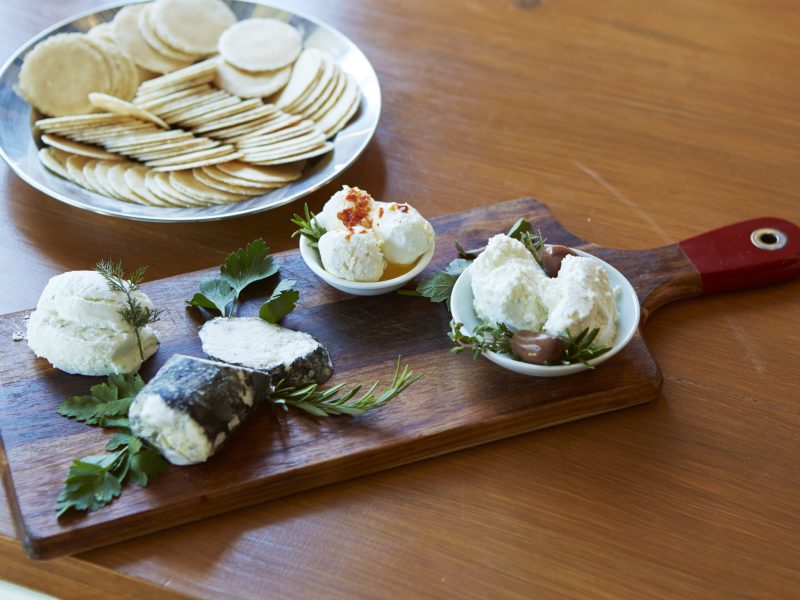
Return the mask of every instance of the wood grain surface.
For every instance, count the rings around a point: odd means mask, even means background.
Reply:
[[[0,317],[0,429],[2,474],[23,547],[35,559],[79,552],[286,495],[530,431],[654,400],[662,384],[661,374],[639,335],[618,355],[593,372],[566,378],[532,378],[502,371],[485,360],[473,362],[468,356],[449,353],[449,311],[426,300],[401,296],[352,297],[325,286],[306,267],[296,249],[274,256],[282,277],[295,280],[303,301],[281,324],[311,333],[330,350],[336,372],[330,383],[388,381],[398,355],[425,377],[388,407],[359,418],[320,419],[268,409],[258,411],[208,463],[190,468],[172,468],[146,489],[127,485],[120,499],[98,512],[55,519],[55,501],[70,463],[81,456],[101,451],[111,433],[59,417],[55,410],[62,399],[85,392],[101,379],[64,374],[10,338],[22,326],[28,310]],[[476,246],[522,217],[534,222],[546,237],[583,248],[587,244],[563,230],[544,206],[531,200],[517,200],[435,218],[438,251],[425,275],[441,269],[456,256],[454,240]],[[145,284],[143,288],[157,306],[166,310],[157,326],[160,342],[158,354],[140,371],[147,382],[173,353],[204,356],[197,331],[205,317],[183,303],[196,292],[198,283],[215,272],[205,270]],[[639,293],[647,294],[650,287],[669,285],[673,272],[655,269],[656,252],[633,253],[596,248],[596,253],[623,269],[648,268]],[[237,314],[253,315],[268,297],[274,281],[242,302]]]
[[[310,491],[69,558],[25,563],[6,506],[0,502],[0,576],[66,598],[82,598],[87,586],[120,590],[134,578],[150,583],[146,597],[263,598],[480,598],[791,598],[800,586],[800,510],[797,324],[800,320],[799,282],[676,303],[654,312],[643,334],[665,377],[659,401]],[[378,133],[363,156],[338,180],[308,198],[314,210],[342,183],[361,185],[383,200],[408,200],[430,217],[530,194],[546,202],[570,232],[602,246],[635,250],[666,245],[727,223],[771,213],[800,223],[800,124],[797,114],[800,17],[793,0],[667,0],[657,3],[634,0],[482,0],[478,2],[403,0],[298,0],[292,5],[339,28],[362,48],[375,67],[382,85],[383,107]],[[293,248],[288,220],[296,205],[233,222],[174,226],[130,223],[88,214],[42,196],[0,165],[0,313],[32,307],[49,277],[66,269],[88,268],[100,257],[117,257],[129,264],[149,264],[153,280],[218,265],[230,249],[263,235],[276,251]],[[91,0],[27,2],[0,1],[0,52],[6,57],[35,33],[72,14],[102,4]]]

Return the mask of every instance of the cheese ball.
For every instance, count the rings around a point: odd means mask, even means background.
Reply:
[[[431,225],[416,209],[407,204],[400,204],[392,202],[377,207],[376,216],[373,226],[376,235],[382,243],[382,249],[384,256],[389,262],[400,265],[408,265],[413,263],[433,247],[435,234]]]
[[[372,225],[375,202],[368,193],[356,187],[343,186],[342,190],[333,195],[325,204],[321,213],[316,216],[317,221],[328,231],[345,231],[353,227],[358,226],[369,229]]]
[[[350,230],[327,231],[319,240],[318,247],[323,267],[330,273],[336,276],[351,281],[370,282],[379,281],[386,267],[386,262],[381,252],[381,246],[373,231],[357,225]]]

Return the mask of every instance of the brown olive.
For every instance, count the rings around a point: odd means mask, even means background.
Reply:
[[[554,245],[546,248],[543,253],[542,260],[542,265],[545,272],[549,277],[556,277],[560,269],[563,258],[567,255],[578,256],[574,251],[567,247],[562,245]]]
[[[510,343],[512,351],[524,362],[534,364],[554,363],[560,360],[565,349],[565,343],[560,338],[537,332],[525,330],[521,330],[514,333],[511,338]]]

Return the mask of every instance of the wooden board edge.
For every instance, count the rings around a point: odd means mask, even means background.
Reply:
[[[499,417],[494,427],[492,421],[474,425],[484,436],[476,439],[471,428],[464,429],[463,443],[452,444],[452,437],[443,445],[439,439],[446,439],[448,432],[430,436],[423,445],[416,441],[413,451],[396,460],[373,464],[357,457],[347,465],[347,472],[333,464],[309,474],[293,474],[289,479],[260,485],[254,484],[236,499],[212,500],[205,510],[198,510],[196,504],[170,507],[169,513],[161,513],[159,521],[135,525],[112,522],[101,527],[92,541],[74,539],[68,534],[38,538],[25,531],[21,541],[26,554],[35,560],[50,559],[76,554],[215,516],[333,484],[339,483],[504,439],[650,402],[659,396],[663,383],[663,375],[659,366],[653,361],[654,370],[648,381],[616,390],[618,398],[628,398],[622,403],[609,405],[607,393],[588,394],[571,398],[565,404],[579,405],[592,398],[603,399],[596,409],[587,413],[576,410],[559,420],[532,426],[522,419],[516,426],[509,428],[508,422]],[[16,511],[14,517],[18,531],[22,530],[22,520]],[[162,525],[163,519],[172,522],[167,528]]]

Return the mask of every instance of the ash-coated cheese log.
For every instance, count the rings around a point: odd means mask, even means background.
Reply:
[[[273,384],[283,381],[286,385],[299,386],[315,383],[321,384],[331,377],[333,370],[332,362],[328,350],[309,334],[275,325],[256,317],[219,317],[205,323],[200,331],[203,351],[211,357],[221,361],[269,373]]]
[[[155,446],[170,463],[178,465],[186,465],[204,462],[217,450],[249,413],[269,397],[270,377],[266,373],[200,358],[177,354],[169,359],[152,379],[139,393],[131,405],[129,412],[131,431]]]

